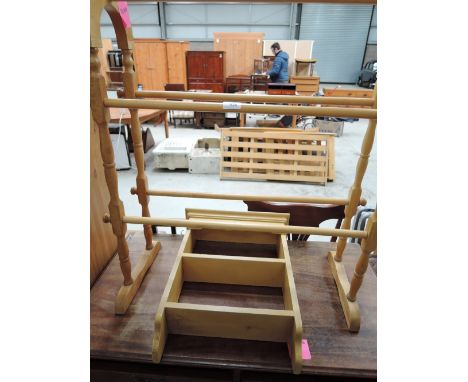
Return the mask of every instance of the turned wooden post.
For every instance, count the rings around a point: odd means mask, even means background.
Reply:
[[[362,144],[360,156],[357,164],[354,182],[350,189],[348,194],[349,202],[345,208],[345,216],[340,227],[343,229],[349,229],[351,225],[351,219],[355,214],[361,198],[362,190],[361,185],[368,163],[369,156],[372,149],[377,123],[377,119],[370,119]],[[337,262],[341,261],[346,244],[347,239],[343,237],[339,237],[337,244],[336,254],[335,254],[334,258]],[[377,109],[377,84],[374,89],[373,97],[374,101],[372,108]]]
[[[141,204],[143,217],[150,217],[149,205],[149,196],[147,195],[148,185],[148,180],[144,170],[144,152],[142,138],[142,133],[138,113],[138,109],[129,109],[131,117],[131,132],[133,143],[135,163],[137,168],[136,185],[137,192],[139,203]],[[122,49],[124,69],[123,78],[125,97],[129,99],[135,98],[136,84],[136,75],[134,69],[134,63],[131,49]],[[152,229],[150,225],[144,225],[144,233],[146,244],[147,251],[153,247],[152,240]]]
[[[122,219],[125,215],[124,207],[118,193],[118,182],[113,149],[108,126],[110,119],[110,114],[108,109],[104,106],[103,101],[107,98],[107,94],[105,80],[100,71],[100,63],[98,55],[98,48],[91,48],[90,77],[90,88],[91,92],[90,96],[92,115],[99,128],[100,148],[104,169],[106,181],[110,196],[110,201],[108,206],[113,233],[116,235],[118,243],[117,249],[121,268],[124,278],[124,285],[131,285],[133,282],[131,274],[131,265],[129,255],[129,251],[125,236],[127,228]]]
[[[361,286],[363,278],[368,266],[369,259],[369,255],[372,251],[376,250],[377,242],[377,212],[374,212],[369,218],[366,224],[365,230],[368,234],[367,238],[362,240],[361,245],[361,254],[356,265],[353,277],[351,282],[349,291],[347,295],[348,300],[352,302],[356,301],[356,295],[358,291]]]
[[[168,138],[169,138],[169,130],[168,115],[168,111],[166,110],[163,115],[164,117],[164,123],[165,137]]]

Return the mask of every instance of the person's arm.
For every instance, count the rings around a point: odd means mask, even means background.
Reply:
[[[270,75],[277,76],[278,76],[280,72],[281,65],[280,63],[280,59],[277,57],[276,57],[273,64],[272,69],[267,72],[267,75],[272,76]]]

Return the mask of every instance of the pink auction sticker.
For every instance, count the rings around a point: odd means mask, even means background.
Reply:
[[[126,1],[118,1],[118,8],[125,28],[129,28],[131,25],[128,9],[128,5]]]
[[[312,355],[311,355],[308,343],[306,339],[303,339],[302,342],[302,359],[305,360],[310,360],[312,357]]]

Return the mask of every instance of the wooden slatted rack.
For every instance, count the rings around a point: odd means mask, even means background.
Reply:
[[[168,334],[172,334],[282,342],[287,343],[290,349],[293,373],[300,373],[302,365],[301,345],[302,337],[302,324],[288,249],[286,235],[267,233],[253,235],[248,231],[221,231],[214,229],[188,230],[185,234],[156,313],[155,334],[153,341],[153,360],[160,363]],[[185,282],[191,282],[270,287],[283,289],[284,310],[222,306],[187,303],[179,303],[179,298]],[[228,222],[233,221],[242,222],[247,228],[249,224],[262,223],[281,225],[287,225],[289,221],[289,214],[254,212],[234,212],[186,209],[186,219],[194,221]],[[272,244],[276,246],[276,258],[253,257],[233,255],[219,255],[195,253],[196,242],[200,240],[223,242],[225,246],[230,242],[256,244]]]
[[[310,182],[326,184],[328,179],[333,180],[335,176],[334,169],[334,136],[330,134],[311,133],[300,130],[283,129],[241,128],[226,128],[221,130],[221,152],[220,175],[221,179],[260,179]]]

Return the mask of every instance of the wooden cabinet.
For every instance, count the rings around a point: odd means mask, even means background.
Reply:
[[[185,42],[167,41],[166,44],[167,64],[168,68],[168,83],[182,83],[186,86],[187,82],[186,73],[186,69],[185,52],[189,50],[189,43]]]
[[[224,52],[218,51],[186,51],[186,63],[188,87],[189,90],[196,89],[201,89],[212,90],[213,92],[220,93],[224,92]]]
[[[343,97],[366,98],[373,98],[373,90],[355,89],[347,88],[324,88],[323,90],[325,97]],[[361,106],[339,105],[324,105],[322,106],[335,107],[339,107],[360,108],[371,108],[371,106]]]
[[[217,51],[221,51],[225,52],[226,68],[225,73],[226,77],[240,74],[245,75],[251,75],[254,71],[254,60],[262,57],[262,52],[264,33],[258,32],[213,32],[213,38],[214,42],[213,49]]]
[[[186,84],[185,52],[189,49],[189,43],[181,41],[170,41],[155,39],[134,39],[134,57],[138,83],[143,85],[143,90],[164,90],[165,83],[181,83]]]
[[[225,92],[228,93],[234,93],[251,89],[251,76],[235,75],[233,76],[226,77],[225,86]]]
[[[314,94],[319,91],[320,83],[320,77],[316,76],[290,76],[290,82],[296,84],[296,90],[299,95],[303,95],[310,96]]]
[[[268,89],[267,93],[270,95],[295,95],[296,93],[296,85],[291,83],[268,83]]]

